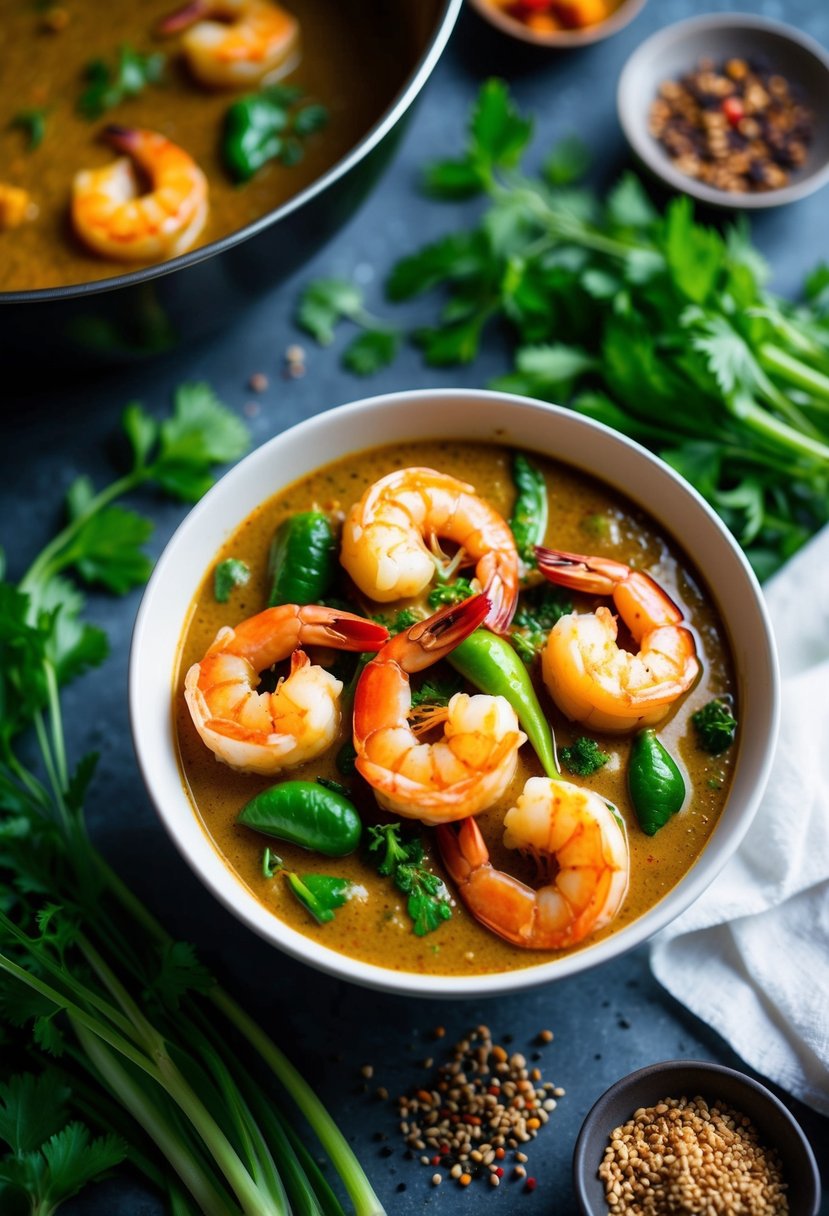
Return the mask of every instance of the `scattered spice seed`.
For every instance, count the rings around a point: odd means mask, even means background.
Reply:
[[[626,1124],[612,1130],[597,1177],[604,1183],[606,1199],[616,1216],[633,1216],[644,1211],[655,1216],[671,1212],[741,1212],[756,1216],[787,1216],[789,1209],[778,1153],[763,1147],[749,1118],[717,1101],[711,1105],[698,1096],[691,1100],[668,1098],[652,1107],[638,1109]]]
[[[510,1055],[501,1044],[493,1043],[489,1027],[479,1026],[453,1047],[448,1061],[440,1065],[431,1080],[398,1099],[401,1132],[409,1149],[428,1150],[420,1159],[425,1164],[440,1164],[459,1185],[467,1186],[477,1178],[503,1178],[503,1163],[510,1153],[519,1177],[525,1177],[527,1156],[521,1149],[539,1133],[556,1104],[552,1094],[564,1094],[562,1089],[542,1080],[541,1069],[528,1070],[525,1056],[518,1051]]]
[[[362,1066],[361,1071],[362,1076],[367,1079],[371,1079],[374,1073],[374,1069],[372,1065],[368,1064]]]
[[[552,1031],[548,1029],[542,1029],[537,1036],[537,1041],[543,1044],[547,1044],[553,1041],[554,1035]]]
[[[388,1099],[389,1095],[388,1091],[384,1086],[380,1086],[375,1090],[376,1097],[380,1100],[384,1101]]]
[[[286,349],[284,357],[285,363],[285,373],[288,378],[300,378],[304,375],[306,370],[305,359],[305,350],[300,344],[291,344]]]
[[[446,1032],[445,1028],[441,1025],[434,1028],[432,1032],[433,1038],[437,1039],[441,1039],[445,1036]]]
[[[694,71],[677,80],[664,80],[650,109],[649,131],[667,151],[676,169],[719,190],[734,192],[761,192],[779,188],[789,183],[792,171],[804,165],[813,136],[813,113],[799,100],[798,89],[760,59],[734,58],[717,67],[711,59],[701,60]]]
[[[433,1186],[437,1186],[441,1184],[442,1180],[442,1175],[439,1173],[435,1173],[432,1177],[431,1181]]]

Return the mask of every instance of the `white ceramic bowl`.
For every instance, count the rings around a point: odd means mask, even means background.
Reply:
[[[684,910],[711,882],[739,844],[760,801],[771,765],[778,720],[778,679],[774,645],[759,586],[739,548],[702,498],[665,464],[620,434],[565,409],[502,393],[469,390],[420,390],[370,398],[315,416],[267,442],[232,469],[189,514],[166,547],[146,590],[134,631],[130,664],[130,713],[139,766],[165,828],[197,875],[228,909],[269,942],[297,958],[341,978],[382,989],[422,996],[483,996],[525,988],[578,972],[614,957],[646,940]],[[738,758],[727,806],[707,847],[685,877],[652,909],[608,938],[556,960],[501,974],[472,976],[430,976],[390,970],[341,955],[295,931],[265,909],[227,867],[204,832],[186,795],[178,762],[171,703],[180,637],[193,595],[221,544],[257,505],[312,470],[354,451],[423,437],[486,440],[541,452],[600,478],[651,513],[681,545],[706,578],[727,629],[736,664],[741,724]]]

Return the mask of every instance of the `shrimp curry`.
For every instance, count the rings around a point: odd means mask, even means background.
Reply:
[[[104,21],[97,0],[47,4],[5,0],[0,8],[0,292],[44,289],[105,279],[185,253],[244,228],[310,185],[353,148],[387,109],[426,44],[438,1],[404,6],[371,4],[361,0],[258,0],[191,0],[182,11],[180,0],[120,0]]]
[[[544,457],[481,443],[419,442],[372,450],[319,469],[263,504],[229,536],[198,590],[181,641],[174,707],[183,780],[203,829],[234,874],[274,916],[333,950],[396,971],[453,975],[523,969],[587,946],[639,918],[681,879],[706,845],[726,802],[736,747],[705,752],[692,716],[715,699],[736,712],[734,670],[727,639],[703,580],[670,536],[639,508],[596,480]],[[643,747],[664,759],[645,817],[641,808]],[[537,480],[532,511],[519,510],[528,472]],[[318,581],[320,561],[330,563],[327,580]],[[546,748],[551,726],[558,755]]]

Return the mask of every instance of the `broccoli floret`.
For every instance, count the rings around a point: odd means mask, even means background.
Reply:
[[[571,773],[584,777],[589,776],[604,766],[610,760],[610,755],[601,751],[597,742],[586,737],[578,737],[571,747],[564,747],[560,749],[559,755],[566,769]]]
[[[730,747],[735,738],[738,723],[734,716],[728,699],[723,697],[713,699],[693,714],[691,719],[697,733],[698,744],[701,749],[713,755],[719,755]]]

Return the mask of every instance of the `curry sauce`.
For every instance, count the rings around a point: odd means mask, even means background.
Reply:
[[[182,695],[184,672],[202,656],[222,625],[233,625],[267,606],[267,552],[275,530],[287,515],[316,507],[334,513],[347,511],[370,484],[395,468],[417,465],[435,468],[469,482],[507,519],[515,496],[510,470],[511,451],[497,446],[454,441],[397,445],[369,451],[318,470],[264,503],[233,533],[216,556],[216,563],[231,556],[246,561],[253,572],[249,584],[236,589],[226,605],[215,602],[212,566],[197,592],[182,640],[175,696],[175,715],[183,780],[204,830],[229,867],[265,907],[301,933],[337,951],[392,970],[448,975],[490,973],[530,967],[557,956],[554,952],[516,949],[477,923],[457,899],[450,919],[424,938],[413,935],[404,897],[376,872],[376,861],[363,847],[343,860],[319,857],[237,826],[236,817],[247,801],[274,780],[236,772],[217,762],[195,731]],[[710,836],[726,801],[735,750],[714,758],[698,749],[689,716],[716,695],[735,694],[735,677],[727,639],[703,582],[676,545],[646,514],[599,482],[564,465],[533,454],[532,459],[544,472],[549,496],[548,544],[566,550],[607,556],[648,571],[680,607],[695,636],[702,672],[697,683],[658,728],[659,737],[680,764],[689,793],[683,809],[652,837],[639,828],[625,787],[630,737],[598,734],[568,722],[553,704],[542,683],[538,660],[531,669],[540,701],[554,729],[559,749],[584,733],[596,737],[611,760],[590,778],[564,777],[589,786],[618,806],[627,826],[630,851],[630,887],[622,909],[610,926],[573,949],[581,949],[631,923],[656,903],[688,872]],[[292,895],[283,879],[264,877],[261,860],[265,846],[273,846],[291,870],[344,876],[366,892],[364,898],[352,898],[329,924],[318,925]],[[535,867],[501,845],[503,815],[520,793],[528,777],[543,773],[528,743],[520,749],[516,774],[503,799],[478,818],[494,865],[534,885]],[[396,819],[379,809],[369,786],[358,775],[347,780],[365,825]],[[284,773],[286,779],[316,780],[320,775],[344,782],[334,763],[339,742],[323,757]],[[422,828],[428,861],[437,873],[444,874],[430,828]],[[588,611],[596,604],[595,598],[572,593],[575,610]],[[373,607],[386,614],[412,601]],[[351,736],[346,722],[340,743]]]

